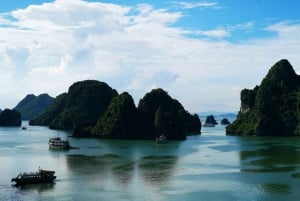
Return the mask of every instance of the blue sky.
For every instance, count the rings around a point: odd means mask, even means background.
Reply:
[[[24,97],[30,93],[36,94],[47,93],[54,97],[67,90],[72,83],[86,79],[95,79],[106,82],[120,92],[127,91],[134,97],[136,104],[142,96],[153,88],[162,87],[173,97],[179,100],[189,112],[218,111],[239,111],[239,95],[242,88],[252,88],[260,82],[274,63],[283,58],[288,59],[299,75],[300,69],[300,27],[299,0],[262,0],[240,1],[236,0],[196,1],[143,1],[105,0],[101,1],[65,0],[48,1],[38,0],[13,0],[0,4],[0,89],[0,108],[12,108]]]

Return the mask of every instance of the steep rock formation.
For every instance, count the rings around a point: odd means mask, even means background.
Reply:
[[[84,81],[76,82],[69,87],[68,93],[56,98],[60,100],[55,100],[54,103],[48,111],[44,114],[30,122],[31,124],[35,124],[37,125],[47,123],[51,128],[56,129],[61,129],[72,130],[76,127],[82,127],[90,125],[95,125],[98,119],[104,112],[107,108],[113,98],[118,95],[117,91],[113,89],[109,86],[106,83],[94,80],[86,80]],[[46,121],[40,121],[41,119]],[[51,114],[51,117],[48,115]]]
[[[188,113],[178,101],[170,97],[167,92],[161,89],[154,89],[145,95],[140,101],[138,106],[138,110],[143,120],[143,131],[146,139],[153,139],[157,136],[163,134],[169,139],[174,139],[181,140],[186,138],[186,134],[193,133],[200,133],[201,129],[201,123],[198,115],[192,115]]]
[[[106,138],[131,139],[143,139],[137,110],[134,103],[133,99],[126,91],[120,95],[114,98],[103,115],[99,119],[96,126],[91,131],[93,136],[101,137]]]
[[[226,128],[226,133],[230,135],[254,135],[267,136],[265,135],[274,136],[291,136],[300,135],[300,76],[296,74],[290,63],[286,60],[281,60],[272,66],[265,78],[261,82],[260,86],[256,86],[253,90],[244,89],[241,93],[241,109],[236,120]]]
[[[213,115],[208,115],[210,116],[207,116],[204,124],[203,127],[213,127],[218,124]]]

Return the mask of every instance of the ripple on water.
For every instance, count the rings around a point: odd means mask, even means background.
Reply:
[[[292,176],[292,178],[300,179],[300,172],[296,173],[294,173],[290,176]]]

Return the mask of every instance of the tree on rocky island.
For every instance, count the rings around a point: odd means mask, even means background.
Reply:
[[[22,122],[21,117],[21,115],[19,111],[12,109],[14,110],[8,109],[4,109],[0,114],[0,126],[11,127],[20,127]]]
[[[265,135],[274,136],[300,136],[300,76],[296,74],[290,63],[284,59],[272,66],[265,78],[261,82],[260,86],[256,86],[253,90],[244,89],[241,93],[241,108],[236,120],[231,125],[227,126],[226,131],[227,135],[254,135],[267,136]]]

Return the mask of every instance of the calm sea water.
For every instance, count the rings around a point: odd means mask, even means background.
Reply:
[[[189,136],[186,141],[178,142],[171,142],[159,145],[151,141],[133,141],[90,139],[80,139],[68,137],[69,133],[50,130],[46,127],[28,126],[26,131],[19,128],[0,128],[0,200],[12,200],[29,201],[36,200],[47,201],[57,200],[61,201],[78,200],[122,200],[132,200],[141,201],[145,200],[194,201],[205,200],[232,201],[236,200],[251,201],[277,201],[300,200],[300,138],[270,138],[225,136],[225,128],[220,125],[213,128],[202,128],[202,136]],[[57,179],[55,184],[29,185],[22,188],[11,186],[10,179],[22,171],[36,171],[39,167],[56,171]],[[78,148],[65,151],[54,151],[48,149],[48,139],[58,135],[63,138],[68,138],[72,146]]]

